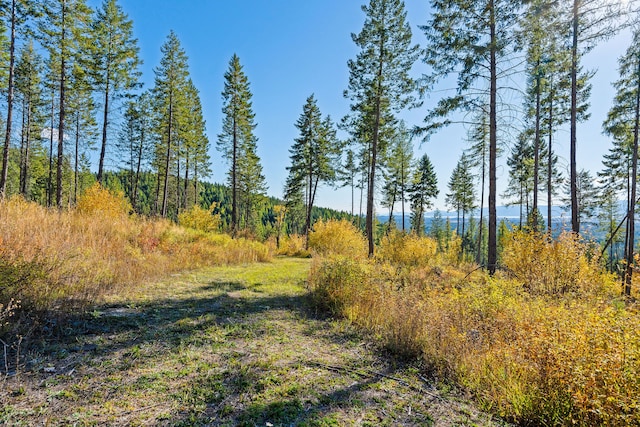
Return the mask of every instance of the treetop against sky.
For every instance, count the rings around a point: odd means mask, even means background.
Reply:
[[[171,29],[177,34],[187,55],[192,79],[200,92],[209,140],[214,141],[221,128],[223,76],[234,52],[240,57],[251,86],[257,125],[258,153],[262,160],[270,195],[281,197],[286,179],[289,149],[297,135],[295,124],[305,100],[313,93],[321,110],[337,121],[349,112],[349,101],[343,97],[349,74],[347,61],[355,57],[357,49],[350,36],[361,30],[365,18],[360,1],[328,0],[294,0],[245,0],[229,2],[202,0],[119,0],[120,5],[134,23],[134,33],[139,43],[145,89],[153,85],[153,68],[157,66],[161,56],[160,49]],[[600,44],[583,59],[585,69],[596,70],[591,98],[591,120],[578,125],[578,166],[595,172],[601,169],[601,159],[611,145],[609,138],[602,135],[602,123],[611,104],[614,93],[611,84],[617,77],[618,58],[628,46],[631,35],[627,32]],[[467,131],[463,125],[453,125],[434,134],[428,142],[420,143],[419,138],[415,140],[417,158],[426,152],[431,159],[442,190],[448,181],[462,150],[470,146],[466,141]],[[418,26],[426,24],[429,18],[429,2],[425,0],[405,0],[415,43],[425,44],[425,36]],[[421,124],[430,106],[455,86],[455,80],[449,79],[440,83],[426,99],[423,106],[401,114],[409,126]],[[325,188],[319,190],[317,205],[351,210],[350,189],[332,190]],[[561,171],[567,176],[569,149],[569,131],[563,128],[556,134],[555,141]],[[212,181],[224,182],[228,167],[212,146]],[[503,154],[498,171],[498,192],[502,193],[508,181],[508,171]],[[509,84],[517,90],[525,91],[524,79],[515,77]],[[446,210],[445,191],[440,191],[435,207]],[[417,76],[429,71],[420,61],[413,69]],[[506,138],[507,150],[517,141],[517,134],[514,130],[512,138]],[[514,106],[522,109],[522,102],[514,96]],[[100,0],[89,0],[92,7],[100,5]],[[339,137],[346,138],[346,133],[339,131]]]

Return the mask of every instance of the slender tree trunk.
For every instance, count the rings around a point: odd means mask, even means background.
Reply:
[[[482,161],[481,184],[481,190],[480,213],[480,222],[476,261],[477,264],[481,265],[483,260],[482,254],[483,238],[483,220],[484,198],[485,194],[486,162],[486,140],[484,140],[482,147]]]
[[[371,158],[368,185],[367,203],[366,232],[368,243],[368,252],[370,258],[374,255],[374,217],[374,210],[375,175],[379,137],[381,114],[381,85],[383,62],[380,57],[377,78],[377,83],[375,105],[375,110],[373,136],[371,150]],[[378,54],[382,55],[383,48],[381,39],[380,53]]]
[[[313,187],[313,163],[311,158],[312,154],[312,149],[310,146],[309,149],[308,176],[307,187],[307,192],[306,196],[307,200],[306,206],[307,204],[305,223],[305,249],[309,249],[309,237],[311,225],[311,213],[313,201],[312,199]]]
[[[26,198],[25,190],[26,180],[26,132],[27,134],[26,126],[27,118],[26,120],[27,110],[27,106],[28,104],[25,97],[22,103],[22,117],[21,132],[20,155],[20,160],[19,167],[20,171],[19,176],[19,189],[20,193]]]
[[[401,199],[402,221],[402,231],[405,232],[405,171],[404,167],[405,163],[404,153],[403,156],[401,167]]]
[[[364,186],[365,182],[364,179],[364,175],[363,175],[361,180],[360,193],[359,211],[358,224],[358,228],[362,229],[361,228],[362,226],[361,222],[362,216],[363,200]],[[368,168],[367,170],[367,176],[368,174]]]
[[[50,136],[49,140],[50,144],[49,149],[49,165],[47,185],[47,206],[51,208],[53,200],[53,142],[54,138],[53,136],[55,112],[55,88],[52,88],[51,116],[50,129]]]
[[[466,211],[463,207],[462,212],[462,224],[461,228],[462,232],[460,236],[463,242],[464,242],[465,228]],[[464,251],[464,246],[462,246],[461,256]]]
[[[176,153],[175,157],[176,161],[176,214],[178,214],[182,205],[181,198],[181,192],[180,175],[181,171],[180,164],[180,142],[178,138],[176,141],[175,153]]]
[[[144,141],[144,130],[142,130],[140,140],[138,147],[138,151],[136,161],[135,177],[134,179],[132,193],[132,203],[134,208],[137,212],[137,203],[138,189],[140,174],[142,160]]]
[[[232,204],[231,227],[231,232],[233,237],[236,236],[238,224],[237,223],[238,206],[237,205],[237,164],[238,148],[237,129],[237,125],[236,118],[234,112],[233,123],[233,127],[232,170],[231,188],[232,194]]]
[[[538,198],[539,176],[540,159],[539,158],[541,132],[540,131],[541,111],[540,67],[540,61],[538,58],[536,69],[536,105],[534,154],[534,179],[533,188],[532,227],[533,231],[538,231]]]
[[[497,43],[495,15],[495,0],[489,0],[490,26],[490,106],[489,129],[490,140],[489,161],[489,216],[488,239],[488,270],[490,275],[494,275],[497,267],[497,218],[496,201],[497,189],[496,182],[497,160],[497,52]]]
[[[106,152],[107,137],[108,121],[109,101],[110,81],[110,76],[109,65],[107,65],[107,71],[105,87],[103,117],[102,136],[101,149],[100,153],[97,179],[100,184],[102,184],[103,176],[104,161]]]
[[[198,162],[194,160],[194,174],[192,182],[193,182],[194,196],[194,205],[198,205],[199,204],[198,183]]]
[[[624,291],[624,295],[629,296],[631,295],[632,278],[634,262],[634,253],[635,213],[636,195],[637,173],[638,154],[640,119],[640,61],[638,61],[636,96],[635,104],[634,119],[633,146],[632,160],[631,199],[628,216],[628,245],[625,280]]]
[[[392,222],[394,210],[394,206],[396,202],[397,188],[396,186],[392,194],[392,198],[389,209],[389,218],[388,223],[387,232],[388,234],[391,230]]]
[[[7,106],[7,114],[6,131],[3,152],[2,169],[0,175],[0,197],[4,198],[6,195],[6,187],[8,175],[8,165],[9,149],[12,130],[13,112],[14,86],[15,60],[15,38],[16,16],[16,0],[12,0],[11,6],[10,55]]]
[[[168,184],[169,178],[170,156],[171,152],[173,112],[173,94],[171,91],[169,98],[169,120],[167,134],[167,145],[165,167],[164,185],[163,192],[162,207],[161,216],[166,218],[167,214]]]
[[[62,15],[61,20],[62,24],[61,43],[61,55],[60,59],[61,63],[60,70],[60,83],[59,106],[59,119],[58,136],[56,186],[56,205],[60,210],[62,207],[62,197],[63,161],[65,113],[65,94],[66,66],[65,48],[64,48],[66,41],[66,2],[63,0]]]
[[[573,7],[572,12],[573,16],[572,29],[573,27],[571,57],[571,91],[570,124],[570,181],[571,203],[572,227],[572,231],[578,235],[580,231],[579,216],[577,178],[577,165],[576,160],[577,138],[577,80],[578,58],[578,40],[579,10],[580,0],[573,0]]]
[[[555,93],[553,86],[553,82],[551,79],[550,84],[551,85],[550,92],[549,118],[548,129],[548,144],[547,187],[547,229],[550,237],[552,232],[552,195],[553,173],[553,153],[552,149],[553,135],[553,121],[554,115],[553,108],[553,104]]]
[[[523,225],[523,207],[525,204],[524,186],[521,181],[520,186],[520,194],[519,215],[519,228],[522,229]]]
[[[76,111],[76,125],[75,146],[74,169],[74,183],[73,200],[73,204],[77,203],[78,189],[78,177],[79,171],[78,167],[79,155],[79,150],[80,128],[80,113]]]
[[[183,208],[186,210],[188,207],[188,194],[189,172],[189,158],[188,153],[186,153],[185,164],[184,186]]]
[[[354,189],[355,184],[354,179],[355,181],[355,178],[353,174],[351,177],[351,216],[354,216],[355,211],[354,210],[354,193],[355,187]]]

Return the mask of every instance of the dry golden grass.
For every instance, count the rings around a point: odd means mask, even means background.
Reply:
[[[318,299],[335,312],[372,331],[388,346],[400,353],[423,358],[436,376],[451,378],[473,392],[486,407],[505,418],[518,423],[536,425],[639,425],[640,419],[640,309],[618,299],[619,286],[588,257],[589,246],[563,235],[557,242],[548,242],[544,237],[517,233],[507,242],[505,263],[515,275],[490,278],[480,271],[468,274],[451,264],[415,266],[407,273],[388,263],[340,258],[314,260],[309,283]],[[406,255],[394,255],[395,262],[402,262]]]
[[[113,194],[99,187],[91,187],[79,201],[78,209],[69,211],[50,210],[17,197],[0,202],[0,303],[5,305],[12,300],[19,301],[22,308],[29,311],[72,310],[97,301],[105,294],[124,291],[143,282],[172,272],[209,265],[244,263],[270,260],[270,254],[266,245],[242,239],[234,240],[228,236],[179,227],[166,220],[151,220],[129,216],[128,205],[121,195]]]

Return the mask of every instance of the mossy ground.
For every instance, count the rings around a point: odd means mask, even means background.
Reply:
[[[271,263],[211,268],[173,276],[166,280],[145,286],[125,297],[113,297],[108,304],[97,308],[89,317],[71,321],[63,336],[32,345],[17,375],[0,380],[0,424],[18,425],[173,425],[257,426],[430,425],[498,425],[490,417],[475,410],[472,406],[426,382],[417,367],[386,356],[382,350],[343,321],[328,318],[310,305],[305,284],[310,260],[280,258]]]

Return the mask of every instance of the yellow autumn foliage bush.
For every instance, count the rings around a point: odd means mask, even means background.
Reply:
[[[282,236],[280,239],[280,247],[277,251],[277,254],[287,256],[303,258],[309,258],[311,255],[308,250],[305,249],[306,244],[306,240],[305,236],[294,234],[286,236]]]
[[[539,236],[515,233],[506,244],[508,271],[500,271],[493,279],[481,271],[455,272],[451,264],[410,267],[407,275],[397,275],[388,259],[362,260],[339,257],[314,259],[308,285],[321,304],[354,323],[375,333],[386,346],[399,353],[422,358],[432,373],[455,381],[471,392],[485,408],[516,424],[531,425],[640,425],[640,308],[634,303],[618,299],[619,287],[600,269],[589,245],[565,235],[553,242]],[[396,257],[394,262],[404,263],[403,257]],[[536,263],[545,263],[543,270]],[[387,254],[395,254],[386,247]]]
[[[329,220],[316,222],[309,236],[309,248],[312,252],[323,256],[334,255],[340,255],[353,258],[362,258],[367,256],[367,244],[365,239],[361,232],[351,223],[345,220]]]
[[[132,210],[131,204],[127,200],[122,192],[114,193],[103,187],[97,182],[90,187],[79,197],[76,209],[78,213],[93,215],[99,214],[103,218],[107,219],[116,218],[128,215]]]
[[[514,275],[517,280],[521,282],[526,290],[534,294],[559,295],[570,293],[586,295],[610,292],[615,292],[613,286],[613,278],[602,270],[592,244],[582,241],[572,233],[563,233],[556,239],[550,240],[547,235],[538,233],[522,231],[516,231],[504,243],[504,249],[502,255],[502,262],[509,272]]]
[[[405,267],[424,267],[434,262],[437,249],[437,242],[431,238],[418,236],[414,234],[407,234],[394,230],[382,238],[376,253],[377,258],[393,264]]]
[[[212,214],[216,207],[216,203],[214,201],[208,210],[203,209],[199,205],[195,205],[178,215],[178,222],[181,226],[205,232],[215,232],[220,230],[220,214]]]
[[[20,301],[21,310],[32,312],[67,311],[85,307],[108,294],[136,289],[146,281],[176,271],[209,265],[243,263],[269,260],[271,256],[269,249],[261,243],[177,226],[168,220],[140,218],[128,215],[129,207],[120,197],[94,185],[80,198],[78,209],[67,211],[51,210],[18,197],[0,201],[0,266],[0,302],[5,308],[10,300]]]

